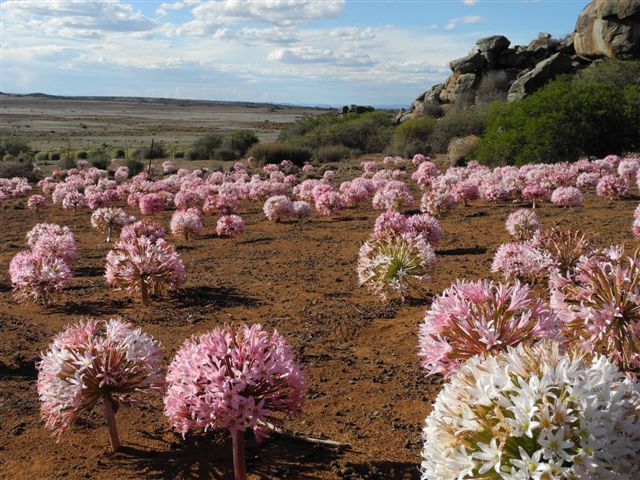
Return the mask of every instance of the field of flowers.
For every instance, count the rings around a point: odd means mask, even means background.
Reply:
[[[19,178],[0,181],[0,463],[6,478],[234,478],[351,479],[454,479],[458,478],[551,479],[631,479],[640,477],[640,310],[638,175],[640,158],[612,156],[568,164],[489,168],[473,163],[463,168],[440,169],[427,157],[418,154],[412,160],[390,157],[347,162],[332,170],[287,162],[259,167],[250,159],[229,166],[227,173],[181,169],[168,161],[132,178],[124,166],[101,171],[79,162],[78,169],[54,171],[35,186]]]

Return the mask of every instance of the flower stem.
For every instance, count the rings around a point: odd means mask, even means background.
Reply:
[[[116,452],[121,446],[118,434],[117,429],[113,407],[113,400],[107,395],[102,397],[103,412],[104,418],[107,424],[109,432],[112,452]]]
[[[145,306],[149,304],[148,295],[148,287],[146,282],[144,278],[142,279],[141,280],[140,289],[142,302]]]
[[[244,449],[244,432],[236,430],[231,432],[232,439],[233,457],[235,480],[246,480],[245,452]]]

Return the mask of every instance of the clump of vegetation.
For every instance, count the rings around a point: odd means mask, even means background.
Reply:
[[[233,131],[230,135],[225,137],[215,134],[209,134],[198,139],[190,149],[186,153],[186,158],[190,160],[197,160],[216,159],[225,161],[236,160],[243,157],[251,147],[259,142],[257,135],[252,130],[240,129]]]
[[[311,160],[311,151],[306,148],[299,146],[281,142],[272,142],[268,143],[262,143],[254,145],[247,154],[254,157],[258,164],[279,163],[283,160],[287,159],[297,166],[302,166],[307,161]]]
[[[412,158],[416,153],[429,154],[432,150],[431,141],[437,122],[436,118],[426,116],[406,120],[402,123],[394,130],[390,147],[388,152],[394,155],[400,155],[406,158]]]
[[[349,148],[341,145],[329,145],[318,148],[313,157],[316,162],[321,163],[331,163],[338,162],[345,159],[350,157],[351,152]]]
[[[586,155],[604,156],[612,152],[622,152],[640,147],[640,62],[624,62],[606,61],[597,63],[574,76],[563,76],[551,82],[539,91],[521,101],[505,104],[493,104],[487,118],[487,128],[479,144],[476,155],[481,162],[492,165],[505,164],[519,165],[536,162],[570,161]]]
[[[128,168],[129,174],[132,177],[143,171],[145,167],[144,163],[136,159],[132,158],[131,158],[126,161],[124,165]]]
[[[18,137],[14,137],[10,138],[5,138],[0,141],[0,158],[4,158],[6,155],[10,155],[12,157],[17,157],[22,153],[26,153],[28,154],[32,152],[31,147],[25,139]]]

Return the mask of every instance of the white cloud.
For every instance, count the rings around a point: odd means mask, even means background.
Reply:
[[[165,16],[167,15],[167,11],[166,10],[162,8],[157,8],[155,12],[157,16]]]
[[[307,23],[325,19],[335,18],[342,12],[346,0],[326,0],[321,2],[312,0],[264,0],[260,1],[238,0],[223,0],[209,3],[201,3],[192,9],[194,20],[185,24],[185,31],[190,31],[196,34],[205,35],[215,31],[219,26],[237,24],[266,23],[279,26],[289,26]]]
[[[478,0],[463,0],[463,3],[466,5],[472,6],[477,4],[478,2]]]
[[[166,2],[161,4],[159,8],[160,8],[166,11],[167,10],[179,10],[183,8],[185,4],[186,3],[179,1],[177,1],[172,3]]]
[[[484,20],[483,17],[475,15],[469,15],[452,19],[443,27],[447,30],[451,30],[455,28],[460,24],[473,24],[482,22]]]
[[[290,64],[323,63],[329,63],[335,66],[356,67],[367,67],[371,66],[375,63],[367,54],[363,53],[336,52],[328,49],[319,49],[312,47],[294,47],[292,48],[283,48],[271,51],[267,56],[267,60]]]

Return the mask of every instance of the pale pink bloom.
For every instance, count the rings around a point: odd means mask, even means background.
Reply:
[[[142,215],[152,215],[156,212],[164,210],[166,207],[166,203],[165,198],[161,195],[157,193],[149,193],[140,197],[138,201],[139,208]]]
[[[293,187],[293,193],[295,197],[301,200],[308,202],[313,202],[313,192],[316,186],[323,184],[322,181],[314,179],[308,179]]]
[[[540,222],[538,217],[535,212],[527,209],[519,209],[509,215],[506,221],[506,230],[517,240],[530,240],[540,229]]]
[[[632,228],[632,232],[634,236],[636,239],[640,239],[640,219],[639,217],[635,217],[633,221]]]
[[[302,201],[294,201],[293,204],[294,216],[299,220],[310,217],[312,212],[311,206],[308,202]]]
[[[128,167],[124,166],[120,166],[122,167],[118,167],[114,173],[114,178],[116,182],[121,183],[125,181],[128,177],[129,175],[129,171]]]
[[[601,196],[609,200],[617,200],[626,198],[630,195],[629,186],[629,182],[626,178],[613,175],[606,175],[600,179],[596,187],[596,192],[598,196]]]
[[[640,165],[640,159],[635,157],[625,157],[619,163],[617,171],[619,176],[629,179],[636,176]]]
[[[275,331],[271,336],[258,324],[250,326],[235,327],[228,325],[205,334],[185,341],[169,366],[167,376],[167,391],[164,401],[164,411],[170,425],[184,436],[190,430],[196,428],[208,430],[226,429],[232,433],[252,428],[258,440],[267,436],[266,423],[280,425],[283,415],[299,414],[304,398],[305,382],[302,372],[286,340]]]
[[[584,172],[579,174],[576,181],[576,187],[580,189],[585,189],[585,190],[597,188],[596,187],[601,178],[600,173],[596,172]]]
[[[200,195],[196,189],[186,188],[176,193],[173,199],[173,203],[178,210],[185,211],[189,209],[196,208],[198,209],[202,207],[203,201]]]
[[[379,162],[373,161],[366,161],[361,163],[361,166],[363,170],[366,174],[372,175],[379,170],[383,169],[383,165]]]
[[[412,161],[413,165],[416,167],[423,163],[432,160],[428,157],[422,154],[418,153],[413,156]]]
[[[76,212],[78,208],[83,208],[87,207],[87,202],[85,197],[83,194],[76,191],[69,191],[62,200],[62,207],[65,209],[72,209]]]
[[[326,190],[316,195],[314,191],[315,207],[318,213],[323,216],[330,216],[334,214],[338,211],[346,207],[346,202],[340,193],[332,190]]]
[[[121,208],[99,208],[92,213],[91,222],[92,227],[102,232],[107,232],[107,242],[111,241],[112,234],[114,230],[119,230],[123,227],[131,223],[135,222],[135,217],[129,215]]]
[[[408,224],[410,231],[422,236],[429,245],[434,246],[440,242],[442,234],[442,229],[440,224],[437,219],[427,214],[419,214],[408,217]]]
[[[178,236],[187,241],[191,238],[200,236],[202,234],[203,228],[202,218],[198,210],[192,208],[185,211],[176,211],[172,216],[170,226],[172,234]]]
[[[331,182],[335,177],[335,172],[336,171],[328,170],[324,172],[323,176],[323,180],[327,182]]]
[[[290,198],[284,195],[277,195],[268,198],[263,205],[263,210],[266,217],[269,221],[278,222],[289,219],[294,215],[293,204]]]
[[[581,207],[583,203],[583,195],[577,188],[573,187],[557,187],[553,192],[551,198],[552,203],[556,205],[568,207]]]
[[[68,265],[64,260],[50,253],[44,252],[23,251],[14,256],[10,263],[9,272],[16,297],[21,300],[42,301],[44,306],[48,306],[52,300],[52,296],[70,285],[72,279],[72,275]]]
[[[348,206],[354,206],[360,203],[366,202],[371,196],[375,190],[375,185],[372,180],[358,177],[351,181],[343,182],[340,186],[339,190]]]
[[[537,248],[532,242],[523,242],[521,243],[506,243],[501,245],[496,252],[492,264],[491,271],[502,275],[505,280],[513,280],[522,281],[528,283],[535,283],[542,282],[547,276],[549,271],[554,265],[553,259],[543,250]]]
[[[479,188],[476,182],[471,180],[464,180],[454,184],[451,188],[451,193],[455,202],[458,203],[463,203],[466,205],[467,202],[473,200],[478,199],[480,195]]]
[[[186,276],[184,266],[174,247],[163,239],[153,240],[149,237],[143,236],[119,241],[107,255],[107,260],[105,276],[108,284],[127,291],[130,295],[140,297],[143,303],[148,304],[149,296],[165,296],[171,291],[177,289],[184,281]]]
[[[536,204],[544,202],[549,201],[551,197],[551,193],[550,189],[543,185],[536,183],[533,183],[526,185],[522,191],[522,196],[523,200],[533,202],[533,208],[535,208]]]
[[[167,160],[162,163],[163,173],[166,174],[172,174],[176,173],[179,169],[169,160]]]
[[[562,333],[570,346],[574,346],[589,353],[604,353],[611,361],[622,369],[640,375],[640,254],[637,250],[633,257],[625,257],[622,245],[584,257],[570,275],[563,276],[559,274],[551,279],[551,306],[557,313],[562,323]]]
[[[134,241],[138,237],[146,236],[150,238],[152,242],[160,238],[164,239],[166,235],[164,228],[159,224],[145,220],[137,221],[126,226],[121,231],[120,236],[120,240],[126,242]]]
[[[556,334],[557,322],[547,305],[528,287],[517,282],[513,285],[496,284],[486,281],[458,281],[436,298],[428,311],[420,328],[419,342],[421,362],[428,375],[441,374],[448,377],[456,372],[464,362],[474,356],[503,351],[523,343],[533,343]]]
[[[31,210],[38,212],[42,208],[46,207],[49,202],[45,197],[41,195],[37,194],[30,196],[27,203],[27,207]]]
[[[429,189],[435,180],[440,174],[435,164],[427,160],[419,164],[417,170],[413,173],[411,178],[424,190]]]
[[[313,173],[315,169],[313,165],[307,162],[306,161],[304,165],[302,168],[302,172],[306,174],[311,174]]]
[[[209,195],[206,199],[203,209],[204,212],[208,214],[213,214],[228,215],[236,213],[240,207],[240,200],[237,194],[233,192],[220,192],[220,193]]]
[[[448,190],[429,190],[422,196],[420,204],[420,210],[424,213],[426,213],[435,217],[442,217],[449,213],[457,205],[453,196]]]
[[[390,210],[384,212],[377,217],[374,228],[374,232],[378,233],[384,230],[390,230],[399,234],[410,232],[410,228],[408,220],[406,216],[396,211]]]
[[[41,354],[41,360],[36,364],[38,373],[37,390],[41,405],[41,415],[47,429],[52,430],[56,441],[60,441],[62,435],[78,417],[89,414],[97,404],[108,402],[111,413],[121,404],[134,405],[140,404],[146,391],[160,392],[164,384],[162,369],[163,353],[159,343],[146,333],[119,319],[112,319],[105,322],[89,320],[70,326],[55,336],[47,351]]]
[[[27,244],[36,255],[42,255],[49,254],[59,258],[69,265],[75,260],[77,253],[76,241],[74,236],[69,227],[55,224],[39,223],[32,228],[26,235]]]
[[[233,237],[244,232],[245,228],[245,223],[240,216],[231,214],[232,215],[224,215],[219,218],[216,225],[216,231],[219,236]]]
[[[390,180],[380,187],[374,196],[372,202],[373,208],[379,210],[394,210],[398,211],[404,208],[413,206],[415,201],[407,184],[403,182],[395,180]]]
[[[385,300],[390,292],[397,292],[403,301],[409,287],[417,287],[429,279],[429,273],[435,264],[436,258],[432,248],[421,235],[410,233],[399,234],[387,229],[373,234],[368,241],[363,244],[359,251],[357,269],[359,284],[366,287],[373,293],[378,294]]]

